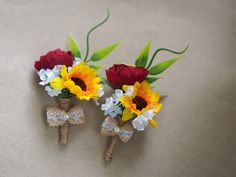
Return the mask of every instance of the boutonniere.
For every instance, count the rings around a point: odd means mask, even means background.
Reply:
[[[91,33],[97,28],[107,21],[109,17],[109,10],[106,17],[102,22],[101,22],[90,30],[87,35],[86,40],[87,38],[86,50],[85,55],[82,55],[77,42],[74,37],[70,34],[70,40],[69,44],[70,48],[69,51],[64,51],[60,49],[56,49],[51,51],[40,57],[39,61],[36,61],[34,66],[40,79],[39,84],[45,87],[45,89],[50,96],[58,98],[59,106],[61,108],[47,108],[47,121],[50,126],[54,126],[59,127],[59,144],[67,144],[68,140],[70,125],[78,125],[84,123],[85,117],[83,109],[78,105],[73,108],[72,97],[81,100],[87,100],[94,99],[95,101],[104,94],[103,87],[101,82],[101,78],[98,76],[97,72],[100,67],[101,66],[92,64],[104,58],[112,52],[120,43],[115,43],[106,47],[100,49],[89,56],[89,38]]]
[[[125,143],[129,140],[136,131],[143,131],[147,128],[149,124],[154,127],[157,127],[157,122],[154,118],[161,109],[163,105],[160,101],[160,94],[152,89],[155,87],[151,84],[159,79],[158,75],[164,71],[183,56],[179,56],[153,65],[154,60],[157,54],[162,51],[170,52],[176,54],[183,54],[187,50],[188,46],[182,51],[178,52],[164,48],[157,49],[149,60],[149,52],[151,44],[150,40],[136,60],[135,65],[123,64],[115,64],[106,70],[106,77],[107,75],[106,83],[114,89],[114,92],[111,97],[106,98],[106,102],[100,106],[104,113],[105,119],[102,124],[101,134],[104,136],[111,136],[110,144],[105,151],[104,158],[107,161],[111,160],[114,148],[119,139]]]

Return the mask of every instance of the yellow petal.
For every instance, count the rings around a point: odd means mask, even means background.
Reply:
[[[79,96],[81,97],[76,96],[80,99],[83,99],[88,101],[88,99],[89,101],[91,97],[92,99],[91,95],[87,95],[89,96]]]
[[[157,122],[153,119],[148,119],[149,122],[151,126],[156,127],[157,127]]]
[[[133,118],[134,116],[134,114],[128,109],[124,109],[122,117],[122,121],[127,121]]]
[[[127,96],[122,96],[120,99],[120,101],[123,105],[125,108],[130,108],[132,104],[132,102],[131,97]]]
[[[76,95],[78,97],[76,98],[82,99],[83,93],[83,92],[79,86],[76,85],[74,86],[70,88],[69,87],[70,92]]]
[[[50,83],[51,87],[57,90],[65,88],[64,84],[64,80],[61,78],[57,77],[53,79],[50,81]]]
[[[140,88],[141,86],[143,90],[150,90],[151,89],[151,85],[146,81],[144,81],[142,82]]]
[[[75,87],[75,83],[71,80],[67,80],[69,81],[64,82],[65,87],[69,89],[73,87],[74,85]]]
[[[67,69],[65,65],[63,65],[61,69],[61,77],[64,79],[68,79],[66,78],[68,74]]]
[[[123,85],[122,88],[125,92],[126,91],[128,87],[128,85]]]
[[[163,106],[163,104],[159,103],[156,108],[155,111],[155,113],[158,113],[161,109]]]

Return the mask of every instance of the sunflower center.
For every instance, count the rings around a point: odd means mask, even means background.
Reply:
[[[147,102],[141,97],[137,96],[135,96],[135,99],[134,97],[132,101],[135,105],[136,103],[136,108],[141,111],[141,110],[147,106]]]
[[[84,91],[86,91],[86,85],[84,81],[79,78],[72,78],[72,79],[76,85],[80,86],[80,88]]]

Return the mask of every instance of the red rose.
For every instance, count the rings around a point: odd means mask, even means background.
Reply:
[[[139,67],[131,66],[123,64],[116,64],[107,70],[106,71],[106,75],[109,82],[114,88],[120,88],[124,85],[132,85],[137,81],[141,82],[145,80],[148,74],[148,70],[143,67]]]
[[[39,61],[35,61],[35,65],[34,65],[36,69],[37,70],[39,71],[41,69],[53,69],[55,65],[61,65],[72,66],[72,65],[74,58],[71,53],[70,51],[66,52],[61,50],[62,49],[56,49],[51,51],[50,51],[45,55],[40,57]]]

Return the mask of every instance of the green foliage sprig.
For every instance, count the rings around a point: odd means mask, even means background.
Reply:
[[[103,59],[111,53],[119,44],[120,43],[115,43],[111,45],[107,46],[96,51],[92,54],[90,58],[88,58],[89,54],[90,46],[89,39],[92,32],[96,29],[102,25],[109,19],[110,15],[109,9],[108,11],[107,9],[107,14],[104,20],[92,28],[91,28],[87,34],[86,39],[86,53],[83,59],[85,61],[83,62],[88,62],[93,61],[91,62],[96,62]],[[69,46],[70,50],[72,53],[74,57],[82,58],[81,54],[79,46],[77,42],[73,36],[74,35],[70,34],[70,39]],[[89,65],[95,69],[98,69],[102,66],[94,65]]]
[[[146,45],[139,55],[135,62],[135,65],[139,67],[143,67],[147,69],[149,71],[149,75],[155,76],[156,75],[160,74],[168,68],[179,59],[183,58],[183,56],[172,58],[163,62],[161,62],[153,66],[152,65],[155,58],[158,53],[162,51],[165,51],[176,54],[182,54],[187,51],[188,47],[187,45],[182,51],[175,51],[165,48],[160,48],[155,51],[150,60],[148,64],[149,56],[149,54],[152,41],[151,39]],[[146,81],[150,83],[154,82],[159,79],[161,78],[159,77],[148,77],[147,76]]]

